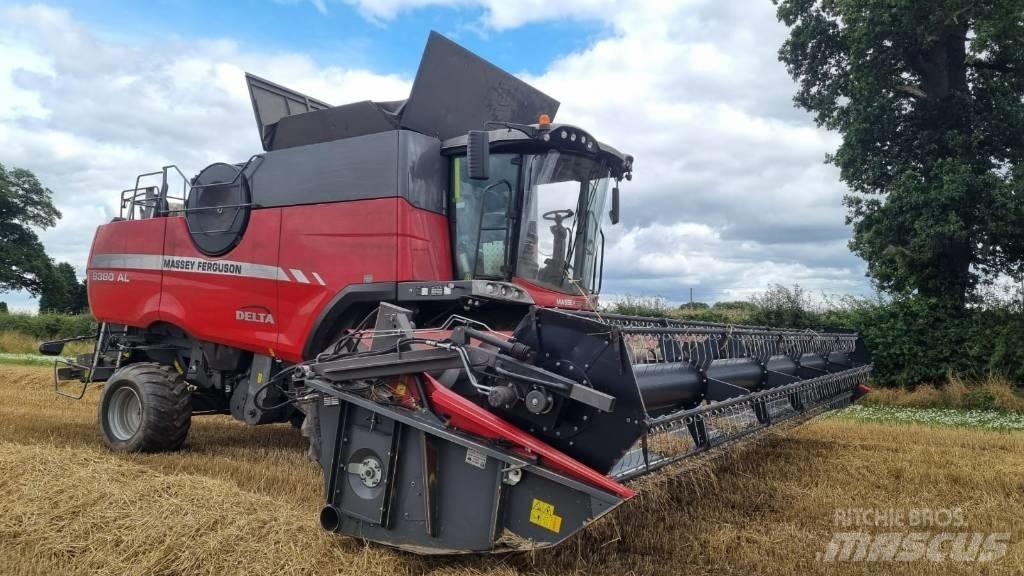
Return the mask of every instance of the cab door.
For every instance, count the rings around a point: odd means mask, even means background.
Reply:
[[[487,279],[507,280],[511,278],[511,272],[508,268],[510,257],[508,246],[511,240],[511,228],[514,224],[513,204],[519,185],[521,156],[512,154],[490,154],[490,179],[483,181],[469,179],[466,157],[458,156],[453,158],[451,176],[453,215],[454,224],[452,238],[456,276],[458,280]]]

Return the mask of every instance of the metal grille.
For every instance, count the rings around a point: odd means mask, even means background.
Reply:
[[[647,432],[623,457],[609,474],[617,480],[624,481],[647,473],[705,450],[764,430],[780,422],[806,419],[830,410],[844,407],[850,404],[857,385],[866,383],[872,366],[863,366],[843,372],[831,374],[736,398],[646,420]]]
[[[717,359],[751,357],[764,360],[777,355],[797,357],[805,353],[815,353],[825,357],[834,352],[854,353],[858,335],[852,332],[817,332],[809,330],[778,329],[760,326],[730,325],[716,323],[581,312],[573,312],[617,327],[622,334],[633,364],[639,364],[689,361],[701,367]]]

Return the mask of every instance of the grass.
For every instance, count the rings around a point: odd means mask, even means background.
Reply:
[[[44,366],[52,366],[54,362],[54,358],[36,354],[16,353],[12,353],[0,352],[0,364],[19,365]]]
[[[114,455],[101,448],[93,422],[98,391],[93,388],[80,403],[52,396],[46,368],[0,365],[0,565],[4,574],[427,574],[456,576],[624,574],[892,574],[1019,574],[1024,572],[1024,433],[828,418],[778,433],[723,456],[690,465],[688,471],[643,479],[641,495],[558,549],[525,554],[425,559],[352,539],[322,534],[315,521],[323,488],[318,467],[306,460],[304,439],[288,426],[247,427],[224,417],[196,417],[188,449],[174,454]],[[987,564],[913,563],[820,563],[814,558],[833,537],[835,510],[851,508],[963,508],[971,532],[1011,532],[1010,546],[1005,558]]]
[[[865,404],[852,406],[840,412],[833,413],[835,417],[867,422],[906,423],[915,423],[931,425],[990,429],[991,430],[1024,431],[1024,413],[1006,412],[991,410],[978,410],[927,408],[911,408],[895,406]]]
[[[17,331],[0,331],[0,353],[7,354],[25,354],[38,355],[39,344],[43,340]],[[93,348],[93,340],[83,341],[70,342],[65,345],[62,355],[67,356],[72,356],[92,352]]]
[[[1020,389],[1003,376],[991,375],[978,379],[970,380],[953,375],[947,381],[939,386],[927,384],[918,386],[912,390],[897,388],[876,388],[862,400],[863,404],[909,408],[957,409],[974,410],[992,410],[1004,412],[1024,413],[1024,398]]]
[[[38,353],[39,345],[43,340],[20,332],[9,331],[0,331],[0,365],[53,366],[54,357],[43,356]],[[61,357],[74,356],[93,352],[93,340],[69,342],[65,345]]]

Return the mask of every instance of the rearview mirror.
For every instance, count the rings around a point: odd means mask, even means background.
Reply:
[[[40,343],[39,350],[40,354],[48,356],[56,356],[62,353],[65,342],[61,340],[51,341]]]
[[[612,225],[619,224],[620,214],[620,208],[619,191],[618,184],[612,188],[611,203],[611,208],[609,212],[609,217]]]
[[[473,180],[489,180],[489,136],[487,131],[469,131],[467,138],[467,169],[469,178]]]

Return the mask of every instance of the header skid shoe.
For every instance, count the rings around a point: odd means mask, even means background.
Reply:
[[[323,528],[425,554],[535,549],[558,543],[634,495],[623,482],[697,453],[761,431],[779,422],[801,420],[851,402],[871,369],[862,341],[853,333],[816,333],[533,309],[510,337],[450,320],[442,329],[416,330],[408,310],[385,304],[379,308],[373,330],[355,330],[330,350],[295,371],[315,405],[320,462],[324,470],[326,502],[320,517]]]

